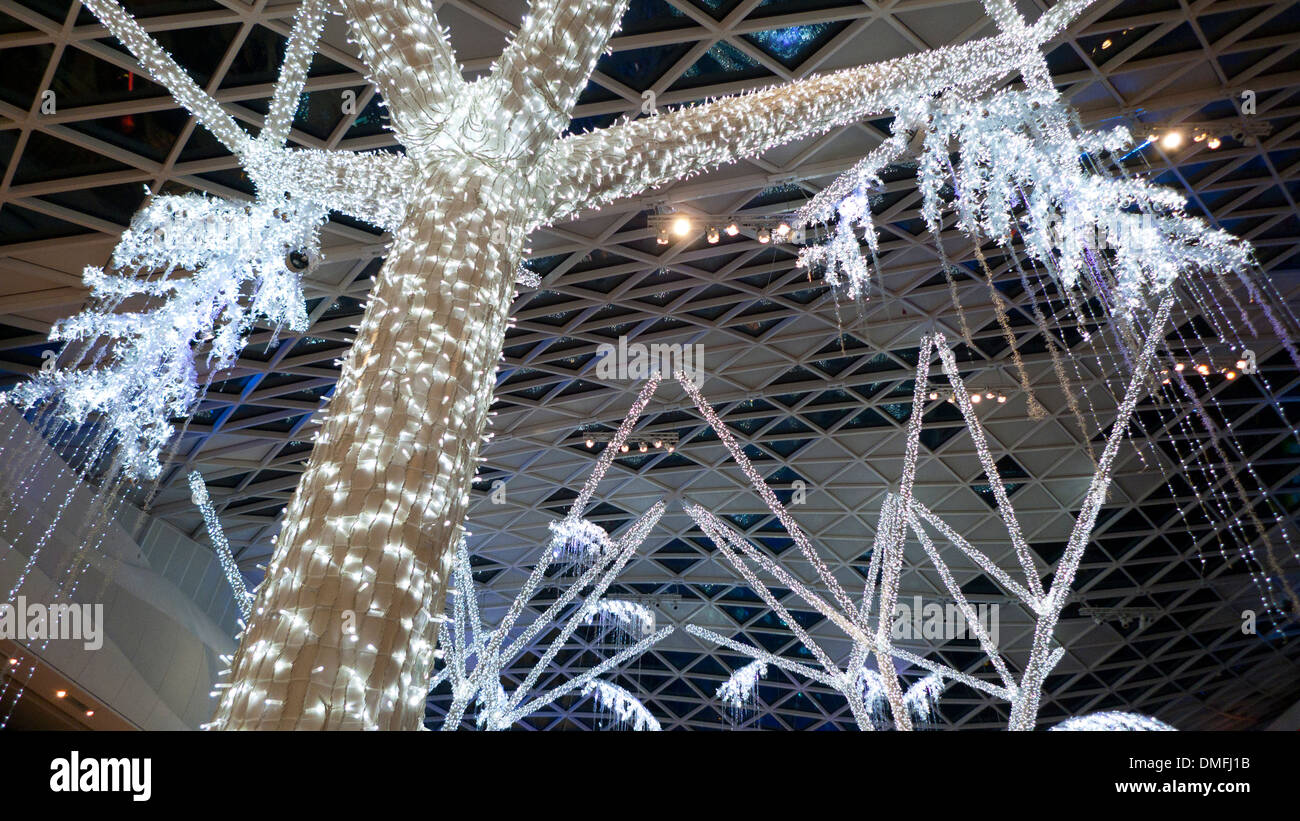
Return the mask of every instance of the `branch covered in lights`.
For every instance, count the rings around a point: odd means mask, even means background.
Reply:
[[[615,542],[601,527],[581,517],[592,494],[658,385],[657,379],[648,382],[604,451],[566,517],[551,526],[553,536],[498,625],[490,629],[484,625],[467,542],[462,538],[456,547],[452,611],[439,632],[444,664],[431,681],[432,688],[448,682],[453,696],[442,729],[456,730],[470,704],[478,704],[477,725],[490,730],[503,730],[559,698],[574,692],[593,696],[597,705],[611,713],[616,724],[639,730],[659,730],[659,723],[630,692],[598,677],[637,656],[672,632],[671,627],[654,630],[654,613],[638,603],[605,598],[606,591],[633,556],[663,514],[665,504],[658,502]],[[601,635],[624,634],[634,641],[597,665],[550,689],[536,689],[537,683],[578,628],[596,624]],[[516,631],[517,623],[550,571],[558,567],[561,572],[552,576],[564,585],[555,598],[528,626]],[[512,693],[502,686],[506,670],[526,653],[537,659]]]
[[[233,557],[230,547],[210,499],[203,478],[197,470],[189,474],[188,481],[191,489],[192,499],[201,513],[224,575],[229,583],[237,607],[244,622],[250,618],[252,609],[252,595],[248,592],[242,575]]]
[[[953,354],[942,335],[926,336],[920,348],[899,489],[885,495],[860,604],[853,604],[801,530],[748,459],[727,426],[690,383],[682,386],[836,600],[829,603],[712,513],[692,504],[686,511],[779,619],[790,629],[823,669],[816,670],[691,625],[687,632],[834,688],[845,696],[860,728],[871,729],[876,717],[870,709],[871,684],[878,684],[899,729],[907,729],[931,711],[945,681],[955,681],[1012,703],[1010,729],[1029,730],[1035,727],[1043,682],[1065,653],[1053,636],[1110,483],[1111,471],[1136,404],[1146,393],[1146,379],[1173,306],[1169,295],[1151,313],[1150,330],[1063,553],[1051,575],[1051,589],[1044,589],[1040,571],[1025,540]],[[931,359],[936,352],[968,431],[1020,566],[1013,572],[1001,567],[913,497]],[[960,670],[892,645],[891,638],[907,532],[915,536],[976,638],[999,683]],[[1037,618],[1029,660],[1019,681],[976,613],[931,536],[932,529],[1024,605]],[[758,574],[760,568],[844,631],[852,646],[846,667],[840,667],[807,633]],[[743,707],[762,668],[751,666],[738,670],[719,692],[733,710]],[[902,691],[893,659],[927,670],[929,674]],[[875,671],[864,666],[874,655]]]

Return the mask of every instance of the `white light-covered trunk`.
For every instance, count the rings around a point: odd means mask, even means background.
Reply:
[[[276,553],[233,666],[232,685],[222,702],[217,725],[230,729],[417,729],[422,719],[437,625],[430,616],[442,612],[451,549],[464,514],[508,318],[519,244],[492,241],[519,235],[482,204],[501,199],[489,188],[511,182],[500,175],[481,174],[464,181],[431,178],[426,189],[439,191],[414,204],[379,275],[306,470],[288,510]]]

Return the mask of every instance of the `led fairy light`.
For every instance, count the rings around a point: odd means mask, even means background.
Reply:
[[[881,671],[876,679],[898,728],[910,729],[912,719],[926,722],[946,681],[958,681],[1012,703],[1010,730],[1031,730],[1036,723],[1043,682],[1065,653],[1055,642],[1054,633],[1109,486],[1113,465],[1138,401],[1147,393],[1147,375],[1172,311],[1173,297],[1167,294],[1151,313],[1148,333],[1064,551],[1053,572],[1051,589],[1043,590],[1036,567],[1017,551],[1025,581],[1019,582],[912,497],[921,426],[931,358],[936,352],[991,485],[1000,483],[993,458],[953,355],[942,335],[927,336],[921,344],[900,489],[887,495],[874,541],[863,606],[837,609],[710,512],[692,504],[686,510],[742,576],[823,666],[821,670],[776,656],[691,624],[686,628],[691,634],[838,690],[845,695],[861,729],[870,729],[873,712],[866,679],[859,673],[868,655],[874,655]],[[890,644],[884,625],[892,620],[905,528],[916,535],[1003,683],[999,686]],[[932,527],[1019,600],[1035,618],[1034,642],[1018,682],[922,524]],[[833,664],[745,562],[749,560],[844,631],[853,645],[847,670]],[[788,516],[748,461],[723,422],[697,392],[686,386],[698,408],[784,526]],[[760,666],[738,669],[717,694],[737,710],[752,696]],[[901,695],[889,692],[892,667],[881,663],[894,656],[931,672]],[[1127,720],[1135,727],[1154,720],[1122,713],[1120,718],[1081,722],[1076,729],[1105,729]],[[1003,492],[998,511],[1010,535],[1019,532],[1014,510]],[[879,597],[878,628],[874,633],[868,623],[869,600]],[[786,526],[792,538],[799,531]]]
[[[193,500],[200,510],[223,572],[230,586],[242,619],[247,623],[252,611],[251,597],[247,590],[242,574],[234,560],[230,547],[210,499],[203,479],[199,471],[192,471],[188,478]]]
[[[653,378],[641,391],[619,427],[619,432],[603,453],[565,518],[552,528],[561,546],[554,541],[542,550],[535,565],[496,627],[488,628],[483,623],[466,539],[458,540],[452,574],[454,581],[450,613],[439,629],[444,666],[430,679],[433,688],[446,681],[452,689],[452,700],[441,729],[457,730],[468,707],[478,703],[477,724],[491,730],[502,730],[575,689],[594,697],[596,704],[612,713],[616,723],[638,729],[659,729],[659,725],[635,697],[619,686],[597,678],[640,654],[672,632],[671,626],[654,632],[654,613],[638,603],[604,599],[608,588],[632,558],[665,511],[661,501],[636,520],[619,539],[613,540],[598,526],[580,516],[622,443],[640,416],[659,381]],[[536,685],[577,629],[602,619],[602,630],[609,625],[605,618],[634,634],[636,642],[562,684],[538,691]],[[516,631],[516,623],[547,577],[547,570],[572,540],[580,540],[583,571],[576,577],[563,577],[565,586],[552,603],[521,630]],[[528,652],[536,659],[513,691],[507,692],[500,684],[506,669]],[[585,590],[585,596],[577,608],[569,608]],[[545,650],[534,644],[545,633]]]
[[[278,142],[300,90],[306,49],[318,30],[322,5],[308,2],[300,11],[263,136],[254,140],[161,49],[115,0],[87,0],[86,5],[165,88],[240,159],[264,203],[290,201],[300,213],[337,211],[391,230],[393,239],[301,482],[287,509],[281,534],[219,707],[217,727],[417,727],[422,719],[422,694],[447,583],[445,576],[478,458],[525,236],[533,228],[740,158],[950,89],[986,89],[1038,51],[1095,0],[1066,0],[1043,14],[1033,27],[628,122],[580,136],[557,139],[625,5],[588,0],[539,0],[489,76],[466,83],[430,0],[343,0],[353,38],[386,104],[405,155],[291,149]],[[348,609],[359,615],[355,641],[343,639],[339,614]]]

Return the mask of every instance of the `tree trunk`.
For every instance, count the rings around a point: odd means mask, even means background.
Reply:
[[[462,160],[422,183],[426,196],[415,196],[378,278],[307,467],[289,507],[267,577],[258,592],[253,623],[243,638],[215,721],[224,729],[418,729],[422,721],[438,621],[443,609],[454,543],[464,516],[505,333],[520,250],[523,211],[510,201],[519,175],[487,169],[467,171]]]

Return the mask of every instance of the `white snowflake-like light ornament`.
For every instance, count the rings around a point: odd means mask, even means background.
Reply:
[[[575,529],[597,486],[659,384],[657,376],[646,383],[612,441],[603,451],[564,522],[600,545],[600,549],[584,552],[580,575],[553,577],[564,586],[553,601],[522,630],[515,630],[521,616],[561,554],[548,544],[499,623],[491,628],[484,624],[467,543],[462,537],[457,546],[453,569],[454,589],[449,618],[441,626],[439,640],[445,665],[431,679],[431,688],[448,682],[453,696],[441,729],[457,730],[468,707],[477,702],[476,725],[491,730],[502,730],[572,692],[594,696],[597,705],[613,714],[615,726],[654,731],[660,727],[641,702],[619,685],[598,678],[639,655],[674,631],[672,627],[653,630],[653,613],[637,603],[606,599],[606,592],[663,515],[664,504],[660,501],[635,521],[620,538],[594,537],[595,524]],[[601,630],[635,631],[635,640],[591,668],[549,689],[536,686],[578,628],[601,621]],[[510,692],[502,686],[504,671],[527,652],[536,657],[524,679]],[[581,595],[581,604],[569,610]]]
[[[873,729],[876,711],[868,707],[873,682],[878,680],[897,729],[907,730],[932,715],[939,694],[947,682],[958,682],[1012,704],[1009,729],[1030,730],[1036,726],[1043,682],[1065,653],[1053,636],[1111,481],[1112,468],[1137,403],[1147,392],[1146,380],[1174,302],[1167,294],[1150,314],[1150,329],[1061,558],[1051,574],[1051,589],[1044,589],[1040,571],[1025,540],[954,357],[942,335],[927,336],[921,344],[899,488],[884,499],[860,603],[855,604],[746,455],[733,433],[693,385],[683,380],[683,388],[807,560],[834,601],[828,601],[715,515],[697,505],[687,505],[687,512],[744,579],[819,663],[821,670],[733,640],[693,624],[685,628],[691,634],[833,688],[844,695],[861,730]],[[1001,567],[913,497],[922,420],[926,411],[930,362],[936,352],[977,453],[1019,565],[1015,572]],[[999,682],[970,674],[892,644],[891,633],[897,605],[907,531],[916,538],[970,627]],[[1028,660],[1017,680],[926,528],[934,530],[1021,603],[1037,621]],[[844,632],[853,644],[845,667],[838,665],[789,612],[757,572],[758,567]],[[930,673],[903,692],[894,659]],[[740,681],[719,694],[734,707]],[[861,671],[874,656],[875,678]]]

